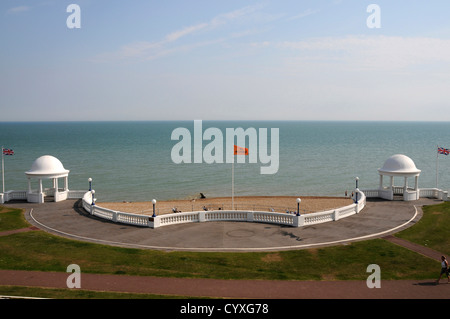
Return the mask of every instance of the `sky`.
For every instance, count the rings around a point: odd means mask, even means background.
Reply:
[[[290,1],[284,0],[228,1],[170,0],[166,1],[132,0],[128,1],[108,0],[1,0],[0,5],[0,121],[78,121],[131,120],[265,120],[450,121],[450,1],[383,0],[342,0]],[[79,5],[79,15],[68,9],[69,4]],[[69,28],[78,21],[80,28]]]

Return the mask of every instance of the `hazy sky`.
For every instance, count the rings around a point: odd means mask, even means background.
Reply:
[[[387,0],[383,1],[342,0],[302,1],[265,0],[259,1],[213,1],[179,0],[175,1],[47,0],[1,0],[0,8],[0,121],[119,120],[229,120],[234,119],[257,120],[413,120],[450,121],[450,1]],[[81,28],[68,28],[66,21],[72,12],[65,12],[71,2],[80,6]],[[380,9],[379,21],[381,28],[369,28],[366,21],[375,11],[367,12],[369,4],[377,4]]]

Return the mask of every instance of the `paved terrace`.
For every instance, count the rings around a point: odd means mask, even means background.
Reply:
[[[183,224],[167,226],[155,229],[114,223],[90,215],[83,210],[79,200],[69,200],[61,202],[50,202],[43,204],[17,203],[6,205],[26,209],[25,217],[33,225],[48,232],[74,239],[118,246],[151,249],[203,251],[263,251],[297,249],[344,244],[350,242],[380,237],[385,237],[415,224],[422,216],[421,206],[441,202],[433,199],[422,199],[412,202],[375,200],[369,199],[366,206],[362,212],[341,220],[297,228],[270,224],[242,222],[212,222]]]

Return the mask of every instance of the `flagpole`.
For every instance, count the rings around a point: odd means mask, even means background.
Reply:
[[[2,156],[2,193],[5,193],[5,189],[4,176],[4,156],[3,149],[4,151],[3,145],[1,150]]]
[[[233,156],[232,169],[232,210],[234,210],[234,158]]]
[[[438,188],[438,164],[439,150],[439,146],[437,146],[437,150],[436,165],[436,188]]]

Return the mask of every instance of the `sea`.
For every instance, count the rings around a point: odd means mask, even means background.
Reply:
[[[403,154],[411,158],[422,172],[419,179],[419,187],[425,188],[438,187],[445,190],[450,189],[450,156],[437,154],[438,146],[450,149],[450,122],[294,121],[202,121],[203,132],[208,128],[216,128],[223,133],[223,144],[225,148],[226,128],[254,129],[261,135],[260,128],[266,128],[269,141],[271,129],[279,129],[279,168],[275,174],[261,174],[262,161],[251,163],[247,155],[244,163],[229,163],[224,159],[223,163],[175,163],[172,157],[172,149],[181,141],[172,139],[173,130],[183,127],[190,132],[192,143],[192,160],[194,151],[194,121],[119,121],[115,122],[0,122],[0,145],[15,152],[13,156],[4,156],[5,190],[26,190],[28,186],[26,174],[35,159],[43,155],[52,155],[60,160],[69,173],[69,190],[89,190],[88,178],[92,178],[92,184],[98,202],[143,201],[196,198],[201,192],[207,197],[229,197],[232,192],[232,173],[234,169],[234,196],[341,196],[355,188],[355,178],[359,177],[359,189],[373,189],[379,186],[378,170],[391,155]],[[394,180],[395,185],[403,186],[404,180],[400,178]],[[202,143],[203,149],[212,141],[204,139]],[[44,181],[44,187],[52,187],[51,181]],[[415,185],[412,179],[408,185]]]

